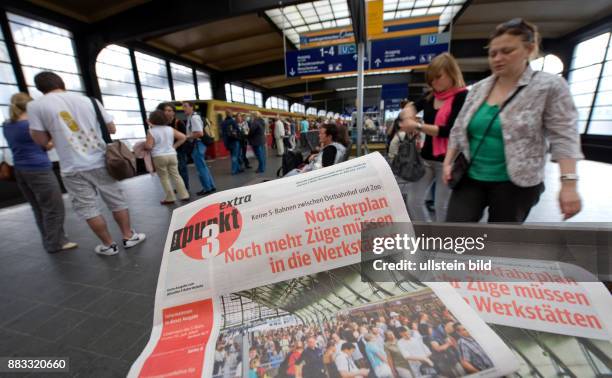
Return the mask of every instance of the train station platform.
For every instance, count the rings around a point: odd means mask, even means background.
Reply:
[[[151,331],[155,293],[163,246],[173,206],[159,206],[162,191],[156,176],[144,175],[122,182],[129,202],[131,219],[135,228],[148,236],[146,242],[112,257],[99,256],[92,252],[97,240],[87,226],[75,216],[68,198],[64,196],[66,211],[65,229],[71,239],[79,244],[78,249],[50,255],[43,250],[29,205],[25,204],[0,210],[3,234],[0,245],[0,356],[53,356],[70,358],[70,376],[87,377],[124,376],[147,342]],[[580,177],[579,191],[584,203],[583,211],[572,221],[583,222],[612,222],[612,205],[609,194],[612,183],[612,165],[583,161],[577,166]],[[259,176],[252,170],[236,176],[229,175],[229,159],[219,159],[209,163],[219,191],[226,190],[265,178],[272,178],[280,164],[280,158],[268,156],[268,173]],[[558,187],[557,165],[549,164],[547,170],[546,191],[528,219],[532,222],[552,222],[560,219],[556,198]],[[112,233],[118,241],[120,235],[109,213],[105,212]],[[194,167],[190,166],[193,193],[199,188]]]

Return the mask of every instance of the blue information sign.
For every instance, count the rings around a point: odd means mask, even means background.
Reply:
[[[285,57],[286,73],[287,77],[296,77],[314,75],[334,74],[353,71],[357,71],[357,58],[355,44],[345,44],[343,45],[328,46],[287,52]]]
[[[304,103],[308,103],[312,101],[312,95],[304,95],[303,97],[303,101]]]
[[[389,39],[375,40],[371,42],[371,57],[365,61],[365,69],[370,70],[396,68],[400,67],[405,68],[428,64],[436,56],[447,51],[450,38],[449,32],[441,34],[428,34]],[[357,70],[357,53],[355,44],[343,44],[337,45],[313,48],[287,52],[285,56],[286,77],[296,77],[320,75],[332,75],[347,72],[353,72]]]
[[[401,83],[399,84],[383,84],[381,91],[381,99],[384,100],[384,106],[387,110],[400,108],[400,104],[402,100],[408,97],[409,92],[407,83]]]
[[[448,51],[448,45],[450,37],[449,33],[431,34],[405,37],[401,38],[373,41],[371,47],[370,69],[379,69],[425,65],[429,63],[435,56]]]

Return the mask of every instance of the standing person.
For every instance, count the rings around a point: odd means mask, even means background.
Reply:
[[[397,343],[400,352],[405,360],[409,361],[410,366],[415,378],[419,378],[432,372],[434,364],[430,359],[431,351],[423,343],[421,338],[412,336],[411,331],[406,327],[400,328],[400,338]]]
[[[342,378],[363,378],[367,377],[370,371],[369,369],[364,369],[357,366],[352,358],[352,355],[355,349],[354,343],[344,342],[340,347],[341,351],[337,353],[335,357],[335,361],[336,367],[339,373]]]
[[[249,127],[249,123],[244,115],[245,114],[238,114],[236,119],[240,133],[240,154],[242,163],[245,169],[251,169],[251,166],[246,155],[247,153],[248,141]]]
[[[489,208],[489,222],[524,222],[533,206],[537,203],[544,188],[543,181],[546,153],[550,147],[552,161],[558,162],[560,167],[561,190],[558,196],[561,212],[566,220],[581,211],[581,202],[577,190],[576,160],[583,158],[577,126],[577,112],[566,81],[561,77],[543,72],[534,73],[529,64],[529,59],[537,55],[540,38],[536,26],[521,19],[514,19],[498,26],[489,39],[489,64],[493,74],[473,86],[451,132],[448,151],[444,163],[444,180],[450,181],[453,160],[461,151],[471,163],[459,186],[454,189],[450,200],[447,220],[455,222],[479,222],[485,208]]]
[[[206,145],[199,139],[204,136],[206,131],[202,119],[198,114],[194,112],[194,103],[187,101],[182,103],[186,118],[187,139],[193,144],[192,158],[196,167],[202,188],[203,189],[195,194],[200,196],[210,194],[216,191],[214,180],[205,161]]]
[[[240,133],[238,125],[234,119],[231,111],[226,111],[226,117],[221,126],[222,136],[224,144],[227,150],[229,150],[231,157],[231,174],[234,175],[245,171],[240,166],[240,142],[239,137]]]
[[[184,183],[186,189],[189,191],[188,156],[191,154],[193,147],[192,143],[185,140],[186,141],[176,148],[176,154],[178,165],[178,171]],[[176,118],[176,108],[171,104],[167,103],[163,103],[158,106],[157,110],[162,110],[169,121],[167,124],[182,134],[187,135],[187,132],[185,124],[182,120]]]
[[[266,169],[266,160],[265,137],[265,121],[261,118],[261,114],[257,111],[253,115],[253,119],[250,126],[248,138],[249,142],[253,148],[256,157],[258,161],[258,167],[256,172],[260,173],[264,173]]]
[[[166,115],[161,110],[156,110],[150,114],[148,120],[150,128],[146,137],[146,147],[151,150],[153,160],[160,182],[165,193],[165,198],[160,202],[162,205],[169,204],[173,204],[176,200],[175,194],[170,182],[170,177],[174,181],[177,193],[181,201],[185,201],[189,200],[189,194],[180,175],[179,176],[176,148],[186,141],[186,136],[175,129],[166,125],[167,121]]]
[[[301,129],[301,133],[305,133],[309,131],[309,123],[307,119],[305,118],[301,120],[300,125]]]
[[[277,156],[282,156],[284,153],[284,143],[285,129],[284,124],[280,117],[280,115],[277,115],[277,118],[274,125],[274,138],[276,142],[277,154]]]
[[[417,112],[423,109],[423,121],[412,118],[400,118],[400,126],[404,132],[424,132],[425,140],[421,151],[421,155],[425,161],[425,175],[418,181],[412,184],[407,204],[411,219],[421,221],[429,221],[430,217],[425,205],[425,201],[433,185],[435,185],[435,220],[439,222],[445,221],[451,190],[443,181],[442,165],[446,154],[448,143],[448,138],[458,115],[466,99],[467,91],[463,77],[458,64],[454,57],[448,53],[444,53],[435,57],[428,66],[426,74],[426,81],[432,91],[416,104]]]
[[[84,220],[103,243],[94,248],[96,253],[103,255],[114,255],[118,253],[118,248],[109,231],[106,222],[97,205],[98,193],[110,210],[122,233],[124,248],[130,248],[144,241],[147,235],[138,233],[132,229],[127,204],[120,185],[109,174],[105,166],[105,157],[106,145],[103,140],[100,127],[92,101],[84,96],[66,91],[64,82],[56,73],[45,71],[36,75],[34,79],[36,87],[44,96],[28,104],[27,108],[30,124],[30,131],[33,141],[42,146],[46,146],[52,138],[60,161],[60,168],[64,184],[71,198],[74,211]],[[115,133],[116,129],[112,118],[97,100],[95,100],[110,134]]]
[[[295,120],[293,118],[289,118],[289,133],[290,131],[289,139],[289,143],[292,149],[296,147],[296,137],[297,129]]]
[[[493,367],[493,363],[482,348],[476,341],[462,324],[456,322],[455,327],[456,332],[459,336],[457,344],[461,361],[460,359],[461,364],[467,373],[470,374],[489,369]]]
[[[323,353],[317,346],[315,337],[311,336],[306,339],[307,345],[301,355],[296,361],[298,365],[303,363],[302,372],[302,378],[326,378],[325,367],[323,361]]]
[[[384,349],[388,357],[388,361],[389,365],[395,372],[397,377],[402,378],[413,378],[413,376],[409,362],[405,359],[401,353],[397,344],[397,340],[393,331],[387,331],[385,334],[385,340]]]
[[[19,188],[30,205],[34,215],[37,226],[41,234],[43,246],[48,253],[54,253],[78,247],[78,244],[68,240],[63,228],[65,212],[60,186],[54,172],[46,151],[54,146],[51,142],[44,147],[37,145],[30,137],[28,117],[26,111],[27,105],[32,99],[27,93],[17,93],[11,97],[9,111],[11,120],[3,125],[3,132],[13,156],[16,180]]]
[[[383,345],[381,345],[376,335],[370,333],[365,336],[366,344],[366,348],[365,348],[367,357],[372,367],[377,378],[392,378],[393,376],[392,372],[388,363],[388,358]]]

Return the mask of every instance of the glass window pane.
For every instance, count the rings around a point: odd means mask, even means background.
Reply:
[[[98,81],[100,88],[101,92],[104,94],[116,95],[121,96],[137,98],[136,86],[132,83],[127,83],[109,80],[99,78]]]
[[[600,82],[598,90],[599,92],[604,91],[612,91],[612,76],[608,76],[606,77],[602,77]]]
[[[122,67],[129,70],[132,70],[131,60],[128,49],[115,45],[109,45],[102,50],[98,55],[96,61],[99,63],[105,63],[113,66],[117,66]]]
[[[597,98],[595,102],[595,106],[601,106],[612,105],[612,91],[600,91],[597,96]]]
[[[596,78],[595,80],[583,81],[578,82],[570,84],[570,91],[573,95],[577,95],[587,93],[591,93],[595,91],[596,89],[597,84],[598,80]]]
[[[142,119],[140,111],[124,110],[111,110],[107,108],[108,112],[113,116],[115,124],[118,125],[142,125]]]
[[[232,102],[233,100],[232,101],[231,91],[231,87],[229,83],[225,83],[225,92],[227,101]]]
[[[594,121],[592,120],[589,125],[588,134],[603,135],[612,135],[612,122],[611,120],[601,121]]]
[[[66,72],[78,74],[79,72],[76,61],[74,57],[55,53],[30,47],[17,45],[17,49],[19,57],[20,63],[24,65],[43,68],[49,70]]]
[[[589,80],[597,79],[601,72],[601,64],[591,66],[571,71],[569,77],[569,82],[572,83]]]
[[[16,80],[12,65],[11,65],[7,63],[0,63],[0,83],[12,84],[16,84]]]
[[[74,74],[55,71],[63,80],[65,84],[67,90],[84,91],[84,89],[81,76]],[[36,68],[32,67],[22,66],[23,73],[25,77],[26,82],[28,86],[34,86],[34,76],[40,72],[46,70],[42,68]]]
[[[144,128],[140,125],[133,125],[135,126],[127,125],[122,125],[117,128],[117,132],[113,135],[113,139],[118,139],[139,138],[143,138],[146,136]]]
[[[64,29],[41,22],[24,17],[11,13],[7,13],[8,20],[14,22],[34,28],[50,32],[67,37],[71,37],[71,33]]]
[[[590,94],[585,94],[573,96],[574,102],[577,107],[590,107],[592,104],[594,93],[588,93]]]
[[[197,83],[199,99],[204,100],[212,99],[212,90],[210,82],[210,79],[209,75],[201,71],[196,71]]]
[[[610,33],[605,33],[598,36],[582,42],[578,44],[574,50],[572,65],[573,68],[578,68],[597,63],[601,63],[603,61],[606,48],[609,42]]]
[[[3,84],[1,85],[0,86],[0,104],[3,105],[9,105],[11,96],[19,92],[19,90],[18,86],[14,85],[9,85]]]
[[[71,37],[67,36],[62,36],[19,24],[11,21],[10,26],[14,40],[17,45],[23,45],[33,47],[38,49],[42,48],[53,51],[74,56],[74,49]]]
[[[186,66],[181,65],[174,63],[170,63],[171,71],[173,82],[175,98],[183,100],[191,100],[196,99],[195,88],[193,77],[193,72],[191,68]]]
[[[132,70],[99,62],[96,62],[96,73],[98,78],[102,78],[129,83],[135,83],[134,74]]]
[[[0,41],[0,61],[2,62],[11,63],[10,58],[7,50],[6,45],[4,41]]]
[[[603,120],[612,121],[612,106],[597,106],[593,108],[592,120]]]
[[[585,121],[589,119],[588,118],[590,113],[590,107],[579,107],[577,108],[578,114],[578,119],[581,120]]]
[[[112,110],[128,110],[139,109],[138,99],[134,98],[118,96],[107,95],[103,95],[102,98],[105,108]]]

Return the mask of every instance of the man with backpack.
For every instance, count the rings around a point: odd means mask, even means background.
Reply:
[[[84,219],[102,243],[95,247],[94,252],[103,255],[114,255],[118,253],[118,247],[108,229],[97,203],[98,193],[112,214],[122,233],[124,248],[130,248],[145,240],[145,234],[135,232],[131,226],[127,204],[121,188],[116,180],[110,176],[105,165],[106,144],[103,140],[101,127],[106,128],[111,135],[117,131],[112,118],[99,102],[95,100],[103,119],[105,125],[99,124],[94,105],[91,99],[76,93],[66,92],[62,78],[53,72],[45,71],[36,75],[34,79],[36,87],[44,96],[28,104],[27,110],[29,118],[31,138],[40,146],[46,146],[52,139],[59,157],[62,180],[70,196],[74,210],[80,218]]]
[[[253,115],[253,119],[250,125],[248,138],[249,142],[253,148],[256,157],[258,161],[258,167],[256,171],[258,173],[264,173],[266,169],[266,161],[265,138],[265,122],[262,118],[260,113],[257,110]]]

